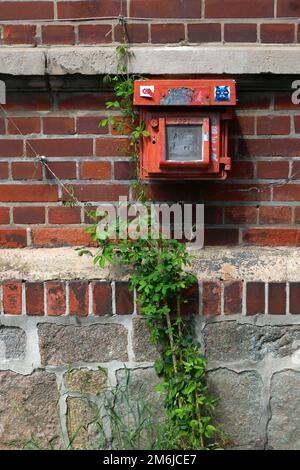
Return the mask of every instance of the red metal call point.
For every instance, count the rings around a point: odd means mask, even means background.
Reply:
[[[140,108],[140,118],[151,137],[142,137],[140,151],[140,173],[142,179],[165,179],[175,180],[189,179],[225,179],[231,167],[231,160],[228,154],[228,122],[232,116],[232,108],[236,103],[236,85],[234,80],[140,80],[135,82],[134,97],[134,104]]]

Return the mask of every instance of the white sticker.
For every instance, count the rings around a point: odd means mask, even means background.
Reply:
[[[144,86],[140,86],[140,97],[151,98],[153,98],[155,89],[154,85],[142,85]]]

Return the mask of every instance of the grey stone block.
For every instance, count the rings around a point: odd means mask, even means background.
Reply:
[[[39,344],[42,363],[44,365],[53,365],[70,364],[81,361],[90,362],[107,362],[115,360],[122,361],[127,361],[127,332],[124,326],[112,324],[100,324],[88,326],[82,326],[47,324],[38,325]]]
[[[300,326],[258,326],[247,324],[242,324],[232,321],[226,321],[209,324],[204,328],[204,339],[207,361],[238,361],[242,360],[261,361],[268,353],[273,357],[285,357],[289,356],[298,349],[297,343],[300,339]]]
[[[276,374],[272,377],[271,386],[271,398],[270,403],[271,413],[271,417],[268,428],[268,448],[279,450],[300,450],[300,392],[300,371],[287,370]]]
[[[57,448],[61,448],[61,440],[60,436],[61,432],[57,406],[58,394],[55,375],[41,371],[36,372],[29,376],[25,376],[8,371],[9,372],[0,372],[0,449],[21,449],[33,441],[37,447],[42,449]]]
[[[239,448],[250,448],[254,449],[263,447],[264,434],[263,429],[260,429],[261,411],[262,382],[260,376],[255,372],[250,372],[236,373],[227,369],[219,369],[208,374],[208,378],[209,388],[213,396],[217,398],[217,407],[215,413],[215,420],[221,427],[225,434],[225,439],[232,447]]]

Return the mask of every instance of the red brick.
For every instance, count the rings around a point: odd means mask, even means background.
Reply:
[[[237,245],[239,241],[239,233],[238,229],[213,228],[206,228],[205,231],[204,242],[205,246],[224,246],[229,245],[227,246]]]
[[[1,225],[5,225],[10,223],[9,210],[9,208],[7,207],[0,207],[0,223]]]
[[[128,140],[122,138],[116,139],[118,138],[102,138],[96,140],[96,156],[126,156],[129,154],[128,145]]]
[[[215,201],[251,201],[270,200],[270,186],[261,184],[221,183],[222,184],[201,182],[201,185],[179,183],[173,184],[169,182],[165,183],[159,182],[161,183],[151,183],[146,189],[147,196],[156,201],[172,201],[175,199],[178,201],[191,201],[200,200],[204,202]]]
[[[239,154],[245,156],[298,156],[300,153],[300,139],[290,138],[291,139],[281,138],[276,139],[246,139],[240,141],[239,150]]]
[[[284,283],[269,283],[269,290],[268,313],[270,314],[286,314],[286,284]]]
[[[80,134],[107,134],[108,132],[108,126],[103,127],[99,127],[99,124],[101,120],[101,117],[97,116],[82,116],[77,118],[77,133]]]
[[[0,201],[5,202],[56,202],[58,199],[58,194],[57,187],[53,185],[45,185],[40,184],[32,185],[18,185],[14,184],[10,185],[4,184],[0,186]]]
[[[189,288],[182,291],[181,294],[183,300],[181,303],[180,307],[180,311],[181,315],[198,315],[199,313],[199,288],[198,283],[195,283],[194,285]]]
[[[283,179],[288,177],[289,171],[289,163],[285,161],[260,161],[258,162],[257,163],[257,178],[270,179]]]
[[[112,42],[112,25],[97,24],[97,25],[94,24],[90,25],[79,25],[78,30],[79,43],[84,44],[103,44]]]
[[[294,42],[295,34],[295,24],[277,24],[271,23],[273,24],[261,24],[261,42],[266,43],[290,43]]]
[[[4,314],[15,315],[21,315],[22,311],[22,282],[18,281],[10,280],[12,281],[7,281],[3,283],[3,308]]]
[[[221,25],[216,23],[211,23],[207,24],[188,24],[188,38],[189,42],[196,43],[202,43],[217,42],[221,41]]]
[[[185,30],[183,24],[166,24],[151,24],[151,43],[177,43],[183,41],[185,38]]]
[[[204,216],[205,224],[221,224],[222,222],[222,215],[223,211],[222,207],[217,207],[213,206],[205,205],[204,210]]]
[[[257,135],[286,135],[290,134],[291,127],[290,124],[290,116],[261,116],[263,117],[258,117],[257,122]]]
[[[0,134],[2,134],[2,135],[6,133],[5,128],[5,120],[2,118],[0,118]]]
[[[47,25],[42,27],[42,43],[50,45],[71,45],[75,44],[75,35],[73,26],[69,25]]]
[[[227,42],[257,42],[257,24],[224,24],[224,40]]]
[[[118,200],[119,196],[128,196],[128,186],[119,184],[110,185],[108,184],[88,184],[84,185],[82,184],[80,185],[73,185],[74,194],[77,199],[84,202],[97,201],[113,201]],[[63,190],[63,200],[69,200],[70,198],[67,193]]]
[[[20,135],[20,131],[23,134],[27,134],[40,133],[41,131],[41,126],[40,119],[36,117],[10,117],[7,121],[7,128],[8,134]]]
[[[84,211],[84,223],[88,224],[90,225],[95,223],[94,213],[97,209],[97,206],[91,206],[89,205]]]
[[[13,215],[14,223],[17,224],[41,224],[45,223],[45,208],[43,207],[35,207],[29,206],[27,207],[15,207],[13,210]]]
[[[138,23],[140,24],[132,23],[133,24],[126,23],[126,32],[125,37],[128,43],[148,43],[148,24]],[[123,28],[121,25],[117,25],[114,31],[115,41],[119,42],[123,42],[123,35],[124,37]]]
[[[15,92],[8,92],[6,98],[6,103],[3,107],[8,111],[46,111],[51,110],[52,104],[51,97],[49,93],[43,93],[31,92],[27,93]]]
[[[115,162],[114,165],[114,176],[116,180],[128,180],[135,179],[136,175],[136,164],[133,162]]]
[[[4,44],[8,45],[21,44],[31,45],[35,45],[36,26],[32,25],[3,25],[3,40]],[[1,12],[0,15],[1,17]]]
[[[53,2],[47,1],[35,2],[37,1],[24,1],[20,2],[8,1],[2,1],[1,4],[0,16],[0,20],[29,20],[50,19],[54,19],[54,9]]]
[[[71,246],[82,246],[84,245],[89,246],[93,245],[90,235],[85,232],[84,227],[76,228],[68,227],[64,228],[58,227],[53,228],[32,228],[32,242],[33,246],[38,247],[48,247]]]
[[[287,228],[283,229],[279,228],[248,228],[245,229],[243,238],[245,243],[252,245],[271,246],[299,246],[300,242],[300,230]]]
[[[287,94],[283,93],[277,93],[275,96],[275,102],[274,104],[275,110],[299,110],[299,105],[293,103],[292,100],[292,94],[293,90],[291,90],[291,92]]]
[[[88,281],[70,281],[69,286],[69,311],[70,315],[74,315],[82,317],[87,316],[88,314],[89,295],[88,288]]]
[[[58,18],[63,19],[82,18],[107,17],[118,16],[120,9],[120,4],[119,0],[101,0],[101,3],[97,0],[85,0],[83,1],[59,1],[57,5],[58,11]]]
[[[42,180],[43,177],[42,172],[42,164],[39,162],[13,162],[11,166],[12,168],[12,176],[14,180]]]
[[[238,183],[236,184],[226,184],[218,186],[210,187],[205,191],[204,196],[205,199],[211,201],[218,201],[218,200],[234,202],[235,201],[261,201],[270,200],[270,186],[266,184],[244,184]]]
[[[112,135],[124,136],[126,135],[128,136],[132,130],[132,127],[128,119],[120,116],[115,116],[114,118],[114,122],[111,126],[111,131]],[[125,121],[123,122],[122,123],[122,129],[120,130],[115,128],[120,124],[120,121]]]
[[[235,281],[231,282],[224,282],[224,312],[226,315],[242,313],[242,305],[243,287],[243,283],[240,281]]]
[[[256,207],[238,206],[232,207],[224,207],[224,219],[226,224],[255,224],[257,221],[257,211]]]
[[[249,316],[259,314],[265,314],[265,284],[262,282],[248,282],[247,285],[246,310],[246,314]]]
[[[45,176],[46,174],[46,179],[54,179],[54,177],[50,170],[59,178],[69,180],[76,179],[76,163],[74,162],[63,162],[65,161],[54,162],[50,161],[52,162],[47,162],[47,166],[51,169],[49,170],[46,166]]]
[[[254,171],[254,167],[253,162],[247,161],[235,161],[231,170],[230,174],[230,178],[235,179],[252,179],[253,177]]]
[[[295,207],[294,210],[295,224],[300,224],[300,207]]]
[[[58,316],[66,314],[66,294],[65,283],[60,281],[51,281],[46,283],[46,288],[47,310],[47,314],[50,316]]]
[[[262,93],[260,92],[240,92],[239,95],[239,100],[237,109],[240,110],[256,110],[267,109],[270,107],[271,101],[271,94],[269,95],[265,93],[267,92]]]
[[[0,229],[0,248],[21,248],[26,247],[27,243],[26,229],[15,229],[9,228],[11,229]]]
[[[110,282],[104,282],[96,281],[92,283],[93,307],[93,313],[98,316],[112,316],[112,291]]]
[[[205,17],[208,18],[269,18],[274,16],[274,4],[273,0],[206,0],[205,5]]]
[[[290,224],[291,222],[292,213],[292,209],[288,207],[280,207],[267,206],[263,207],[260,207],[260,212],[259,210],[260,218],[260,224]]]
[[[43,121],[43,126],[44,134],[75,134],[75,119],[70,117],[45,117]]]
[[[59,93],[57,98],[58,104],[58,109],[64,111],[73,110],[84,111],[91,110],[99,112],[99,108],[100,109],[105,107],[105,103],[109,100],[115,100],[115,95],[110,94],[101,92],[97,93],[77,93],[74,92],[70,93]]]
[[[81,220],[81,211],[80,207],[65,207],[61,206],[63,207],[49,207],[48,212],[48,218],[49,224],[65,224],[63,225],[72,224],[80,224]]]
[[[19,157],[23,156],[23,144],[22,140],[2,139],[0,139],[0,158],[3,157],[7,158],[8,157]]]
[[[243,136],[246,135],[253,135],[255,132],[255,118],[252,116],[234,116],[232,121],[230,121],[230,134],[235,135]]]
[[[273,199],[276,201],[299,201],[300,195],[300,185],[298,184],[283,184],[279,186],[275,186],[273,190],[274,192]]]
[[[40,316],[44,315],[44,282],[26,282],[26,311],[27,315]]]
[[[130,290],[129,292],[129,287],[127,282],[116,282],[115,288],[116,290],[116,314],[119,315],[125,315],[132,314],[134,309],[134,305],[133,294]]]
[[[79,171],[80,179],[97,180],[106,180],[111,179],[111,162],[87,161],[83,161],[85,162],[80,162]]]
[[[280,17],[287,17],[298,18],[300,15],[300,5],[298,1],[296,0],[278,0],[277,12],[277,16]]]
[[[201,0],[172,0],[171,5],[169,1],[153,0],[149,1],[147,0],[132,0],[130,3],[130,17],[149,18],[201,18]]]
[[[30,145],[34,148],[37,154],[52,157],[77,156],[93,156],[93,143],[92,139],[80,139],[70,138],[68,139],[31,139],[27,141],[26,146],[27,156],[35,156]]]
[[[204,281],[202,288],[202,307],[203,315],[207,316],[220,315],[221,313],[221,287],[220,282],[213,282],[209,281],[209,282]]]
[[[8,163],[6,162],[0,162],[0,179],[7,179],[8,177]]]
[[[298,134],[300,134],[300,116],[294,116],[295,132]]]
[[[292,282],[289,284],[290,290],[290,309],[289,309],[291,314],[300,314],[300,283],[298,282]]]

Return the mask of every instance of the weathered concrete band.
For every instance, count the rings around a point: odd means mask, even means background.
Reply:
[[[300,74],[299,45],[279,46],[269,45],[241,46],[206,46],[137,46],[131,47],[131,55],[130,68],[132,73],[161,74],[170,74],[174,75],[191,73],[196,74],[259,74],[263,73],[282,74]],[[31,49],[22,47],[6,48],[0,48],[0,73],[15,75],[44,75],[84,74],[88,75],[116,73],[117,60],[115,51],[115,47],[108,46],[100,47],[82,47],[60,47]]]
[[[246,247],[210,247],[192,253],[193,261],[192,269],[200,281],[214,279],[277,282],[299,281],[300,263],[300,248],[282,247]],[[29,248],[19,249],[0,249],[0,280],[15,279],[21,279],[33,281],[37,280],[64,279],[105,279],[122,280],[126,279],[126,273],[117,268],[110,271],[108,269],[100,270],[98,266],[93,266],[91,258],[84,256],[80,258],[74,248],[45,248],[33,249]]]

